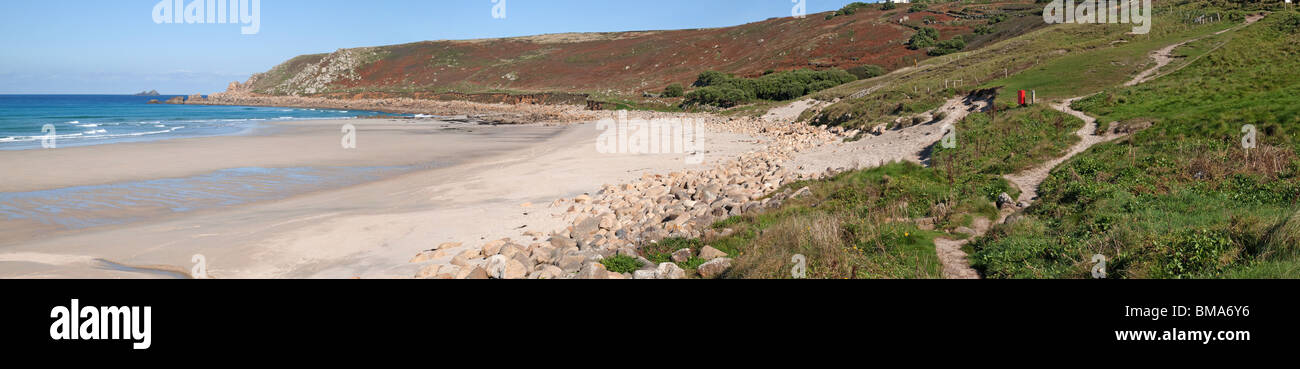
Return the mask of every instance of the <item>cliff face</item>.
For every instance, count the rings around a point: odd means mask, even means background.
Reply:
[[[1033,1],[1010,1],[979,5],[935,4],[927,11],[911,13],[904,7],[882,12],[875,5],[848,15],[809,14],[806,18],[778,18],[734,27],[690,30],[549,35],[501,39],[423,42],[399,45],[339,50],[333,53],[298,56],[241,84],[232,84],[232,91],[273,95],[310,96],[345,93],[385,93],[402,95],[414,92],[440,92],[535,91],[638,95],[644,91],[658,91],[672,83],[690,84],[701,71],[712,70],[751,76],[774,70],[849,68],[872,63],[890,69],[909,65],[926,57],[924,50],[909,50],[905,45],[917,26],[933,27],[942,32],[944,38],[971,33],[974,27],[987,23],[981,17],[998,12],[1001,6],[1029,3]]]

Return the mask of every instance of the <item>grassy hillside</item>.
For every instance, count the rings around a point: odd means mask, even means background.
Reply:
[[[1106,254],[1111,278],[1145,278],[1300,277],[1300,221],[1296,214],[1300,197],[1300,166],[1295,138],[1300,120],[1295,102],[1300,100],[1300,59],[1300,15],[1284,11],[1242,30],[1202,40],[1184,52],[1195,60],[1160,79],[1132,88],[1111,88],[1087,100],[1076,102],[1075,107],[1108,121],[1124,125],[1153,126],[1123,141],[1099,146],[1060,167],[1042,186],[1040,204],[1030,209],[1023,220],[1001,228],[973,244],[973,263],[989,278],[1087,278],[1093,254]],[[1242,127],[1248,123],[1257,126],[1259,147],[1247,150],[1242,145]]]
[[[298,57],[250,80],[252,91],[278,95],[317,95],[331,93],[381,92],[399,95],[417,92],[583,92],[611,99],[640,99],[643,93],[657,93],[673,83],[688,85],[703,71],[714,70],[751,78],[773,71],[843,69],[872,65],[893,69],[926,59],[927,49],[909,50],[904,43],[922,26],[936,28],[948,38],[970,33],[1005,7],[1025,6],[1029,0],[1006,0],[972,4],[961,2],[935,4],[926,11],[909,13],[905,8],[884,11],[876,4],[854,7],[851,13],[826,18],[829,13],[811,14],[804,18],[777,18],[733,27],[687,30],[547,35],[515,38],[456,41],[438,41],[342,50],[332,53]]]
[[[1234,34],[1210,35],[1241,23],[1236,15],[1220,23],[1184,23],[1177,20],[1189,13],[1216,11],[1197,4],[1164,4],[1157,14],[1157,26],[1149,36],[1126,35],[1127,27],[1099,25],[1060,25],[956,55],[929,60],[915,68],[830,89],[816,96],[843,100],[810,119],[858,127],[929,111],[948,98],[980,87],[1005,86],[1003,91],[1035,86],[1041,100],[1102,93],[1075,106],[1102,116],[1103,121],[1120,120],[1124,129],[1137,130],[1152,122],[1156,125],[1124,141],[1100,145],[1059,167],[1040,189],[1040,201],[1011,224],[1000,226],[969,246],[975,266],[989,278],[1089,278],[1090,257],[1098,252],[1109,256],[1111,277],[1158,278],[1194,276],[1219,277],[1296,276],[1295,249],[1300,240],[1300,219],[1292,220],[1300,190],[1293,179],[1300,166],[1282,126],[1294,127],[1292,107],[1277,101],[1294,97],[1295,78],[1282,73],[1295,67],[1296,37],[1277,28],[1289,23],[1278,16]],[[939,278],[935,237],[962,238],[975,218],[995,219],[994,199],[1000,193],[1018,194],[1000,175],[1022,171],[1063,155],[1076,141],[1082,121],[1041,104],[1023,108],[1009,106],[1004,93],[997,116],[985,113],[969,115],[957,125],[958,145],[956,149],[933,148],[931,166],[900,164],[848,172],[831,179],[794,184],[790,188],[811,187],[813,196],[787,202],[781,209],[735,218],[714,227],[736,229],[736,234],[714,240],[676,240],[681,243],[706,243],[737,256],[730,278],[788,278],[792,255],[807,255],[810,278]],[[1168,77],[1134,88],[1116,87],[1152,65],[1141,59],[1157,48],[1200,37],[1208,37],[1179,51],[1192,58],[1170,65]],[[1240,133],[1228,135],[1247,121],[1259,124],[1262,146],[1249,154],[1239,150]],[[934,88],[947,80],[966,78],[966,87]],[[1196,108],[1180,109],[1195,98],[1206,98]],[[883,86],[864,96],[853,96],[874,86]],[[975,84],[969,82],[975,74],[988,76]],[[1213,99],[1203,93],[1234,97]],[[852,115],[836,121],[836,114]]]
[[[1229,27],[1230,23],[1191,24],[1182,20],[1189,7],[1174,8],[1166,4],[1157,6],[1155,26],[1148,35],[1129,35],[1132,25],[1058,25],[1028,33],[978,49],[932,59],[882,77],[864,80],[831,89],[816,95],[819,99],[840,101],[806,118],[813,124],[865,128],[924,113],[937,107],[950,97],[976,89],[1001,86],[1006,91],[1037,90],[1040,101],[1084,95],[1126,81],[1152,64],[1147,54],[1162,47],[1184,40],[1205,36]],[[1042,22],[1041,10],[1016,13],[1021,16],[998,24],[1011,25],[1020,22]],[[1001,105],[1011,105],[1016,97],[1008,93],[1000,98]],[[1198,10],[1195,14],[1205,14],[1212,10]]]

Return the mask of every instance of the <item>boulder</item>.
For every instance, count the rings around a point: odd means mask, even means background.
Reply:
[[[572,238],[555,235],[550,240],[551,245],[556,248],[562,250],[577,247],[577,242]]]
[[[528,275],[528,279],[564,279],[568,275],[558,267],[553,265],[544,265]]]
[[[714,278],[720,276],[730,268],[731,259],[723,257],[721,258],[714,259],[699,266],[697,270],[703,278]]]
[[[458,266],[452,265],[442,265],[438,270],[436,275],[431,279],[455,279],[457,275],[458,275],[462,268]]]
[[[1000,209],[1007,209],[1015,205],[1015,201],[1009,194],[1005,193],[1001,193],[997,200],[997,207]]]
[[[481,267],[463,267],[457,275],[455,279],[488,279],[489,277],[487,272]]]
[[[488,259],[485,268],[490,278],[498,279],[521,279],[526,277],[528,271],[526,266],[518,260],[509,258],[504,255],[495,255]]]
[[[684,248],[676,251],[672,253],[671,257],[672,261],[677,262],[686,262],[691,258],[693,254],[692,250],[688,248]]]
[[[550,246],[542,245],[534,248],[530,254],[530,258],[536,263],[541,264],[549,264],[556,260],[554,257],[556,248]]]
[[[575,278],[582,279],[609,279],[609,273],[603,264],[594,262],[584,265]]]
[[[643,280],[644,279],[656,279],[656,271],[652,269],[650,270],[638,270],[633,272],[633,279]]]
[[[655,279],[684,279],[686,276],[685,271],[675,264],[673,263],[660,263],[655,272]]]
[[[728,256],[726,253],[719,250],[710,246],[706,246],[701,249],[699,257],[702,259],[710,261],[719,258]]]
[[[420,263],[433,260],[438,259],[438,251],[434,250],[427,250],[421,252],[409,261],[411,263]]]
[[[499,254],[503,246],[504,246],[510,242],[509,238],[493,241],[486,244],[482,247],[482,252],[483,256],[488,257],[493,256]]]
[[[576,239],[585,239],[593,235],[600,230],[599,226],[601,221],[599,218],[591,217],[583,220],[574,225],[572,236]]]
[[[437,264],[433,264],[424,267],[416,274],[415,278],[420,279],[431,279],[438,275],[442,265]]]
[[[456,256],[451,259],[450,264],[461,267],[465,267],[469,266],[469,259],[462,254]]]
[[[567,273],[574,273],[579,271],[587,260],[586,255],[576,249],[571,249],[566,252],[556,260],[556,265]]]

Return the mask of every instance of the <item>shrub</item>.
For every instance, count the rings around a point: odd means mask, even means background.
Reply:
[[[601,260],[601,264],[605,266],[607,270],[617,273],[630,273],[639,269],[644,266],[644,263],[634,257],[626,255],[618,255]]]
[[[926,10],[929,6],[927,4],[923,4],[917,3],[919,4],[913,4],[908,10],[909,13],[912,13]]]
[[[1219,232],[1201,230],[1163,237],[1153,242],[1152,246],[1156,255],[1150,277],[1159,278],[1179,278],[1213,276],[1220,272],[1236,258],[1231,253],[1237,248],[1229,235]]]
[[[881,4],[880,10],[891,10],[896,8],[897,6],[891,1],[886,1]]]
[[[685,95],[685,105],[709,105],[721,107],[733,107],[749,100],[745,92],[739,89],[728,87],[709,86],[697,89]]]
[[[1296,33],[1300,28],[1300,13],[1292,12],[1286,12],[1278,22],[1277,25],[1278,29],[1284,32],[1291,33]]]
[[[940,33],[936,29],[928,27],[922,27],[909,39],[908,46],[909,49],[916,50],[929,47],[934,45],[940,37]]]
[[[852,74],[858,79],[867,79],[876,77],[885,74],[884,68],[876,65],[864,65],[851,68],[847,70],[850,74]]]
[[[682,85],[677,83],[673,83],[665,88],[663,92],[663,97],[673,98],[678,97],[682,97],[684,94],[684,89]]]
[[[686,95],[686,104],[707,105],[722,107],[731,107],[755,99],[780,101],[798,98],[808,94],[856,80],[855,75],[842,70],[835,69],[824,71],[800,70],[774,73],[756,78],[738,78],[718,72],[706,72],[701,74],[695,84],[702,87]]]
[[[940,42],[939,42],[930,50],[927,53],[932,56],[938,56],[945,55],[961,51],[966,47],[966,43],[962,37],[959,36],[952,39]]]
[[[693,84],[694,87],[705,87],[714,85],[733,78],[732,76],[718,71],[707,71],[700,74],[697,79]]]

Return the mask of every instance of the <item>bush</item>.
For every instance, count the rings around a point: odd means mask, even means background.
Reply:
[[[626,255],[618,255],[601,260],[601,264],[605,266],[607,270],[617,273],[630,273],[639,269],[644,266],[644,263],[634,257]]]
[[[929,6],[927,4],[923,4],[917,3],[919,4],[913,4],[908,10],[909,13],[912,13],[926,10]]]
[[[961,51],[966,47],[966,43],[962,37],[958,36],[950,40],[939,42],[930,50],[927,53],[932,56],[938,56],[945,55]]]
[[[929,47],[934,45],[940,37],[940,33],[936,29],[928,27],[922,27],[909,39],[908,46],[909,49],[916,50]]]
[[[709,71],[701,74],[694,85],[702,87],[686,95],[685,105],[709,105],[721,107],[732,107],[753,99],[780,101],[795,99],[811,93],[857,80],[853,74],[842,70],[834,69],[825,71],[800,70],[774,73],[756,78],[739,78],[718,72]]]
[[[887,1],[882,3],[880,9],[883,10],[891,10],[896,8],[897,6],[891,1]]]
[[[684,89],[682,85],[677,83],[673,83],[665,88],[663,92],[663,97],[673,98],[678,97],[682,97],[684,94]]]
[[[697,89],[685,95],[684,105],[708,105],[726,108],[735,106],[750,100],[743,90],[727,87],[710,86]]]
[[[876,77],[885,74],[884,68],[876,65],[864,65],[851,68],[847,70],[850,74],[852,74],[858,79],[867,79]]]
[[[697,79],[693,84],[694,87],[706,87],[714,85],[733,78],[731,75],[716,71],[707,71],[700,74]]]
[[[1300,28],[1300,13],[1292,12],[1286,12],[1278,22],[1277,27],[1282,31],[1288,33],[1296,33]]]

